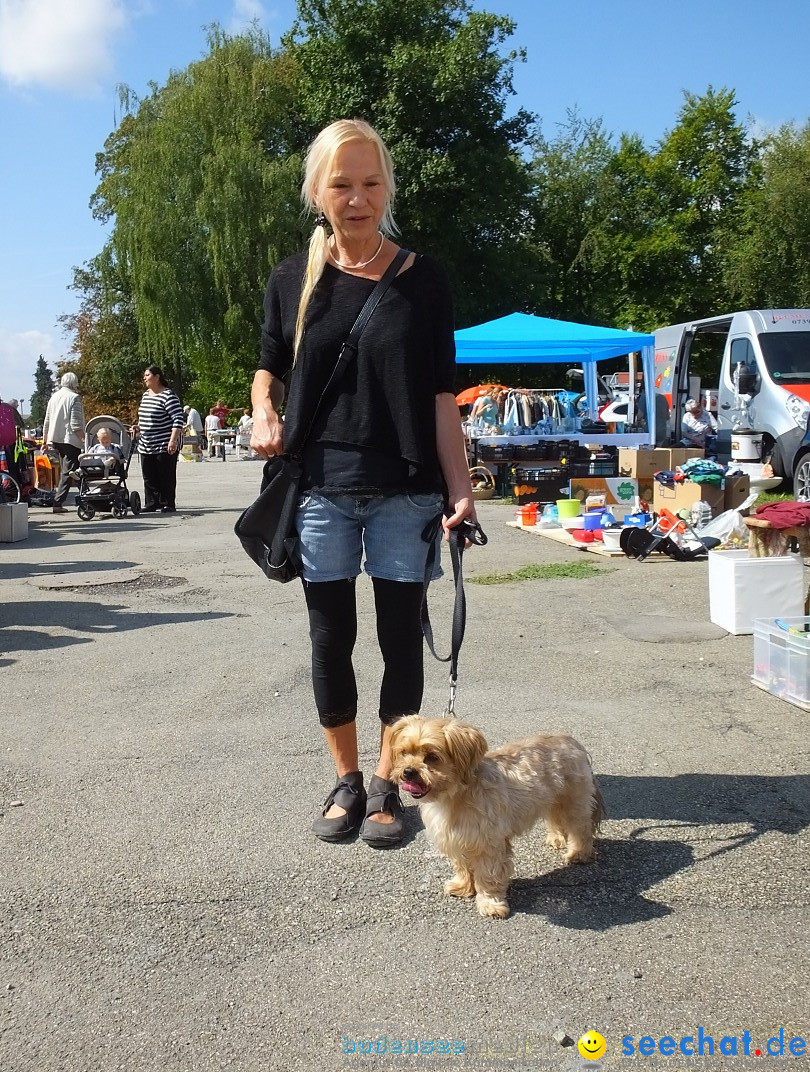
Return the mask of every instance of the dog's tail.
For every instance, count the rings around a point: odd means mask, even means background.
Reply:
[[[607,817],[607,811],[603,796],[595,779],[593,785],[592,816],[592,828],[594,835],[598,832],[602,823]]]

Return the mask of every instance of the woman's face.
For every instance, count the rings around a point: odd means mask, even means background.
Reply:
[[[160,384],[159,377],[147,369],[143,374],[143,380],[145,389],[155,391],[159,390]]]
[[[317,197],[319,209],[325,214],[338,238],[357,244],[372,238],[378,230],[386,207],[388,191],[377,150],[373,143],[362,141],[353,141],[340,146],[333,160],[331,171]]]

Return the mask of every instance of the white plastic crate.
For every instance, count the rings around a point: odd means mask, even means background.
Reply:
[[[752,676],[752,682],[771,694],[805,710],[810,712],[810,616],[773,619],[758,619],[753,622],[754,640],[754,670]]]
[[[775,557],[750,557],[747,550],[709,551],[710,620],[735,635],[752,633],[754,619],[798,617],[804,610],[803,560],[798,553]]]

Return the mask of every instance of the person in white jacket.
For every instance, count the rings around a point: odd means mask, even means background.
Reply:
[[[70,487],[72,474],[78,467],[78,459],[84,444],[84,416],[82,400],[78,393],[78,381],[75,373],[65,373],[60,380],[60,387],[49,400],[43,426],[43,446],[55,449],[60,456],[61,472],[59,483],[54,496],[53,513],[68,513],[64,505]]]

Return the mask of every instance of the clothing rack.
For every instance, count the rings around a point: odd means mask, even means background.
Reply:
[[[500,413],[500,423],[505,431],[530,428],[540,434],[576,430],[576,419],[581,415],[576,412],[575,401],[580,395],[564,388],[546,388],[542,389],[511,389],[501,397],[503,408]]]

